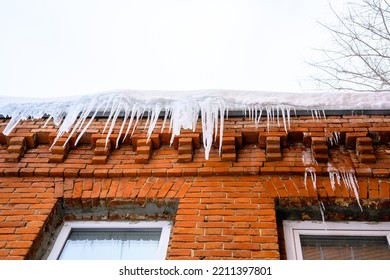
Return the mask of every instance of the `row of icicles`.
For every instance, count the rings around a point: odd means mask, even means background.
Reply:
[[[208,159],[212,144],[219,137],[219,153],[221,153],[224,125],[224,120],[228,118],[230,111],[241,111],[253,120],[256,128],[260,123],[264,112],[267,130],[272,125],[283,127],[286,132],[290,129],[291,111],[295,111],[294,106],[279,104],[245,104],[229,103],[224,98],[210,97],[199,99],[192,99],[176,100],[168,102],[163,99],[148,103],[144,103],[125,94],[118,94],[114,95],[105,95],[90,97],[88,96],[76,103],[59,102],[31,104],[17,104],[7,107],[6,115],[12,118],[3,132],[6,136],[13,130],[20,121],[30,118],[37,119],[48,114],[47,125],[52,119],[55,124],[60,126],[53,144],[66,133],[69,133],[68,142],[73,135],[77,135],[75,144],[77,144],[94,120],[101,115],[108,115],[102,134],[106,134],[106,144],[113,132],[118,119],[122,120],[118,135],[124,135],[124,138],[117,137],[116,148],[120,146],[120,138],[124,142],[127,137],[131,137],[140,124],[140,120],[147,116],[143,129],[147,130],[147,138],[151,136],[154,131],[159,117],[163,117],[161,132],[167,127],[172,134],[171,145],[176,135],[180,135],[181,129],[189,129],[195,131],[197,123],[200,117],[202,129],[202,136],[206,159]],[[342,180],[346,187],[352,189],[361,209],[358,194],[358,183],[353,169],[347,170],[329,163],[328,171],[333,190]],[[308,175],[311,177],[314,189],[316,189],[316,175],[315,168],[316,162],[309,151],[303,151],[302,158],[306,167],[304,176],[305,188]],[[319,119],[326,116],[324,110],[311,110],[312,118]],[[335,132],[333,136],[328,138],[330,145],[338,145],[339,135]]]

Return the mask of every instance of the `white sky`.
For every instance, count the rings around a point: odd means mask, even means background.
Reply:
[[[316,19],[332,21],[328,1],[338,10],[346,0],[148,0],[0,0],[0,96],[57,96],[87,94],[120,89],[175,90],[220,89],[299,92],[313,90],[307,83],[310,68],[303,62],[311,59],[312,53],[311,48],[322,46],[327,40],[327,33],[316,24]]]

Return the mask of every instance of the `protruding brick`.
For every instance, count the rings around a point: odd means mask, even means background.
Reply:
[[[268,153],[267,152],[266,157],[267,162],[279,161],[282,160],[282,156],[281,153]]]
[[[312,146],[312,151],[318,154],[327,154],[328,152],[328,146],[326,145],[314,145],[316,146]]]
[[[191,146],[193,145],[193,141],[192,138],[188,137],[181,137],[183,138],[179,138],[179,146],[187,146],[187,145]]]
[[[145,154],[150,155],[152,151],[151,146],[138,146],[136,152],[137,150],[137,154]]]
[[[346,143],[345,143],[347,148],[355,148],[356,146],[356,139],[359,137],[365,137],[367,136],[367,132],[355,132],[357,133],[349,132],[351,133],[346,133]]]
[[[16,163],[20,161],[21,155],[17,153],[9,153],[11,154],[7,154],[3,155],[4,158],[6,163]]]
[[[315,159],[317,162],[326,163],[328,160],[328,154],[326,153],[319,153],[313,152],[313,155]]]
[[[374,153],[374,149],[372,145],[357,145],[357,149],[356,150],[359,155],[362,154],[372,154]]]
[[[361,163],[374,163],[376,162],[376,158],[375,155],[371,154],[363,154],[359,156],[359,159]]]
[[[38,142],[37,139],[37,134],[32,132],[13,132],[8,136],[9,142],[12,138],[16,137],[20,137],[25,138],[25,145],[30,149],[35,148]]]
[[[237,159],[237,154],[235,153],[223,153],[221,157],[221,160],[224,161],[236,161]]]
[[[235,137],[231,136],[226,136],[228,137],[223,137],[222,141],[222,145],[225,146],[230,145],[234,145],[236,144],[236,140]]]
[[[137,142],[137,148],[141,146],[147,146],[151,148],[152,148],[152,141],[149,139],[138,139]]]
[[[63,154],[53,154],[49,155],[49,163],[62,163],[64,161],[65,157],[65,155]]]
[[[193,152],[193,150],[192,145],[186,145],[182,146],[179,146],[178,150],[178,154],[181,155],[190,153],[191,155]]]
[[[227,145],[223,144],[222,147],[222,153],[236,153],[236,148],[234,144],[229,144]]]
[[[9,141],[9,144],[10,146],[14,145],[18,145],[25,146],[26,144],[26,139],[27,138],[18,136],[16,137],[11,137]]]
[[[68,145],[64,146],[66,147],[60,146],[53,146],[51,149],[52,154],[66,155],[67,154],[69,150]]]
[[[311,137],[311,144],[312,148],[314,146],[326,146],[327,144],[326,137]]]
[[[140,154],[136,155],[135,159],[135,163],[142,164],[147,164],[149,162],[149,158],[150,158],[149,154]]]
[[[280,161],[282,158],[281,150],[281,146],[280,141],[281,143],[280,137],[272,136],[270,136],[266,138],[266,147],[265,145],[266,153],[266,161],[269,162],[276,161]]]
[[[259,147],[261,148],[265,148],[266,146],[266,141],[268,137],[276,137],[280,139],[280,143],[281,147],[286,147],[287,145],[287,133],[283,132],[263,132],[259,133]],[[271,142],[270,144],[272,144],[272,139]]]
[[[356,139],[356,153],[360,162],[363,163],[372,163],[376,162],[376,158],[374,154],[374,148],[372,144],[372,139],[369,137],[359,137],[357,138]]]
[[[97,156],[108,156],[110,152],[110,149],[107,147],[108,148],[104,147],[96,147],[94,150],[94,155]]]
[[[106,138],[99,138],[101,139],[97,139],[95,143],[95,146],[98,147],[106,148],[111,149],[111,143],[110,141],[106,141]]]
[[[270,136],[266,138],[266,143],[267,145],[270,144],[280,145],[280,137]]]
[[[12,145],[8,147],[7,150],[10,153],[16,153],[21,155],[24,154],[25,150],[24,147],[26,146],[18,145]]]
[[[356,140],[356,144],[357,146],[364,145],[372,145],[373,143],[372,139],[369,137],[358,137]]]
[[[281,150],[280,145],[281,144],[277,145],[279,144],[267,144],[266,148],[266,152],[267,154],[270,153],[280,153]]]
[[[186,163],[191,162],[193,158],[192,154],[182,154],[178,156],[178,158],[177,162],[180,163]]]
[[[107,156],[101,155],[103,156],[93,156],[92,161],[93,164],[105,164],[107,160]]]

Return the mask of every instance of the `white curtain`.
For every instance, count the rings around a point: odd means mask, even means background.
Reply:
[[[162,231],[94,231],[77,231],[72,232],[62,251],[59,259],[83,260],[137,260],[156,259],[161,232]]]

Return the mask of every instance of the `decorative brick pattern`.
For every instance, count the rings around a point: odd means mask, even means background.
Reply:
[[[92,161],[93,164],[105,164],[107,161],[107,159],[111,151],[111,141],[106,142],[106,139],[97,139],[95,143],[94,154]]]
[[[360,162],[363,163],[374,163],[376,162],[376,158],[374,154],[374,150],[373,143],[372,139],[369,137],[359,137],[357,138],[356,139],[356,153]]]
[[[266,139],[266,159],[268,162],[273,161],[279,161],[282,159],[281,148],[281,144],[280,137],[276,137],[268,136]]]
[[[303,116],[291,118],[291,128],[287,133],[281,128],[271,126],[269,132],[266,124],[259,124],[256,128],[251,120],[244,118],[230,118],[225,121],[225,130],[222,141],[222,155],[219,157],[218,136],[210,153],[209,160],[205,161],[201,128],[197,127],[195,131],[185,131],[170,144],[172,134],[166,129],[161,132],[162,122],[158,120],[156,132],[147,140],[146,131],[140,128],[135,130],[132,138],[118,141],[120,145],[116,147],[121,127],[114,127],[106,147],[104,130],[105,120],[96,119],[78,145],[74,145],[74,136],[64,148],[63,136],[51,150],[55,127],[50,123],[44,128],[45,120],[21,122],[11,136],[0,135],[0,259],[31,259],[39,247],[52,217],[58,206],[78,209],[79,213],[90,213],[91,209],[110,209],[114,211],[100,216],[66,216],[70,219],[173,219],[173,228],[166,259],[280,259],[282,245],[279,240],[275,207],[299,207],[318,204],[319,198],[323,199],[326,206],[345,207],[357,207],[355,194],[342,184],[332,187],[328,172],[328,160],[341,165],[345,159],[356,172],[360,202],[364,209],[358,218],[365,219],[365,215],[382,209],[386,210],[380,219],[389,220],[388,211],[390,196],[390,146],[390,116],[330,116],[325,119],[314,120],[310,117]],[[129,205],[136,205],[142,208],[151,203],[156,207],[168,207],[173,203],[177,204],[177,214],[173,217],[163,212],[157,216],[115,211]],[[306,140],[318,162],[315,166],[317,178],[315,191],[311,186],[311,180],[305,187],[304,180],[305,166],[302,160]],[[21,136],[25,139],[15,143],[25,143],[25,152],[18,162],[7,161],[11,139]],[[327,130],[340,133],[339,145],[324,148]],[[375,155],[375,161],[365,161],[364,155]],[[269,155],[280,152],[280,157],[275,160]],[[52,155],[58,155],[61,160],[50,160]],[[326,161],[320,161],[318,155],[326,155]],[[191,160],[180,159],[184,155],[191,155]],[[9,120],[1,120],[2,127]],[[138,127],[142,127],[146,120],[142,120]],[[105,157],[100,162],[97,157]],[[336,219],[344,219],[341,214]]]
[[[66,138],[60,138],[55,142],[54,146],[52,146],[51,150],[51,154],[49,157],[49,162],[52,163],[62,163],[65,159],[68,154],[70,148]]]
[[[193,142],[192,138],[188,137],[182,137],[179,139],[178,150],[178,163],[182,163],[191,162],[193,157]]]
[[[234,161],[234,163],[237,159],[236,142],[236,138],[233,136],[226,136],[222,138],[221,155],[221,160],[224,161]]]
[[[136,143],[137,143],[136,148],[136,152],[137,154],[135,158],[135,163],[147,164],[148,163],[153,151],[153,147],[151,139],[138,139]]]
[[[9,140],[9,145],[7,149],[8,154],[5,158],[5,162],[13,163],[18,162],[19,162],[27,150],[27,144],[26,137],[18,136],[14,136],[16,137],[11,137]]]
[[[311,147],[313,155],[313,156],[317,162],[319,162],[324,163],[328,161],[328,146],[326,137],[311,137]]]

